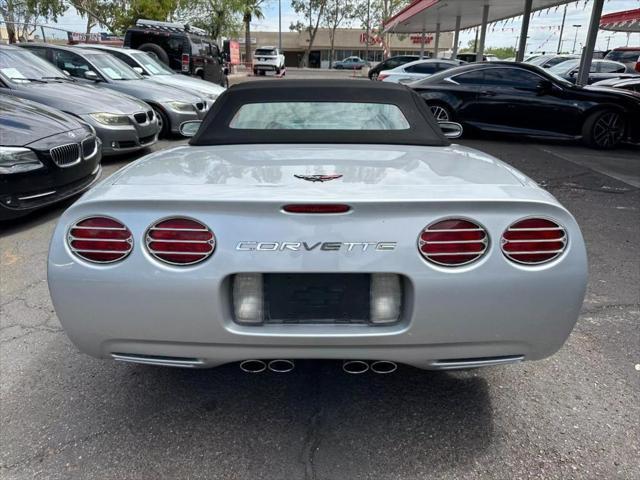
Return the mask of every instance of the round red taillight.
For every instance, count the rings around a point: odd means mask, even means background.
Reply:
[[[176,217],[160,221],[149,228],[146,235],[146,243],[149,253],[154,257],[166,263],[174,265],[191,265],[201,262],[210,256],[215,248],[215,238],[213,232],[205,225],[197,221],[186,218]]]
[[[472,262],[478,259],[486,252],[488,245],[488,236],[483,227],[471,221],[462,219],[446,219],[432,224],[425,228],[419,236],[418,247],[423,257],[432,263],[445,266],[461,266]]]
[[[129,255],[133,248],[133,240],[131,231],[122,223],[112,218],[99,216],[86,218],[76,223],[70,228],[67,240],[69,247],[74,254],[86,260],[96,263],[112,263],[123,259]]]
[[[504,232],[501,241],[501,250],[507,258],[515,262],[528,265],[534,265],[543,263],[553,260],[563,253],[567,244],[567,235],[565,229],[555,222],[551,220],[540,218],[529,218],[514,223]]]

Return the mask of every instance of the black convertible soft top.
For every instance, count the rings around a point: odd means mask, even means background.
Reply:
[[[404,86],[390,83],[360,80],[267,80],[242,83],[231,87],[218,97],[197,133],[190,141],[190,145],[197,146],[241,144],[299,143],[384,144],[434,146],[446,146],[451,143],[444,136],[423,99],[412,90]],[[229,124],[238,110],[245,104],[276,102],[335,102],[376,103],[394,105],[398,107],[409,123],[409,128],[401,130],[264,129],[242,129],[230,128]]]

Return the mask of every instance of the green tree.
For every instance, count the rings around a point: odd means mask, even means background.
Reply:
[[[335,34],[338,27],[344,23],[348,23],[355,17],[356,5],[355,0],[328,0],[322,20],[322,25],[329,30],[330,44],[329,67],[331,69],[334,59],[334,52]]]
[[[358,0],[355,11],[355,15],[360,22],[363,29],[372,32],[382,32],[385,21],[411,2],[411,0]],[[384,34],[384,42],[390,52],[390,34]]]
[[[302,67],[308,66],[310,53],[321,21],[323,17],[325,9],[329,0],[292,0],[291,4],[295,12],[304,18],[304,22],[299,21],[290,25],[290,30],[295,30],[301,32],[306,31],[308,35],[308,43],[302,59]]]
[[[0,15],[5,23],[9,39],[9,43],[14,43],[21,38],[27,38],[35,29],[35,23],[39,20],[46,20],[50,19],[54,20],[65,11],[67,7],[62,0],[0,0]]]
[[[245,30],[245,62],[251,62],[252,53],[251,44],[251,35],[250,24],[253,18],[260,19],[265,18],[261,6],[264,0],[243,0],[241,6],[242,20]]]
[[[180,0],[179,9],[174,13],[175,18],[188,22],[190,24],[203,29],[213,38],[218,39],[223,36],[237,36],[241,29],[241,18],[240,14],[244,2],[241,0]]]

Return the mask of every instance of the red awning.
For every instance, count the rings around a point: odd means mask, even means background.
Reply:
[[[633,9],[635,10],[622,11],[604,15],[601,18],[599,28],[605,30],[624,32],[640,32],[640,9]]]

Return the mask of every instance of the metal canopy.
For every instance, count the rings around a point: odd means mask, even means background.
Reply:
[[[441,32],[456,30],[456,19],[460,16],[460,30],[480,26],[485,5],[489,5],[488,23],[522,15],[524,11],[524,0],[416,0],[395,15],[389,18],[384,24],[384,30],[396,33],[406,33],[435,32],[439,23]],[[532,0],[532,11],[542,10],[571,2],[573,0]]]
[[[612,13],[611,14],[603,15],[600,20],[599,29],[620,32],[640,32],[640,9],[634,9],[636,10],[631,10]]]

